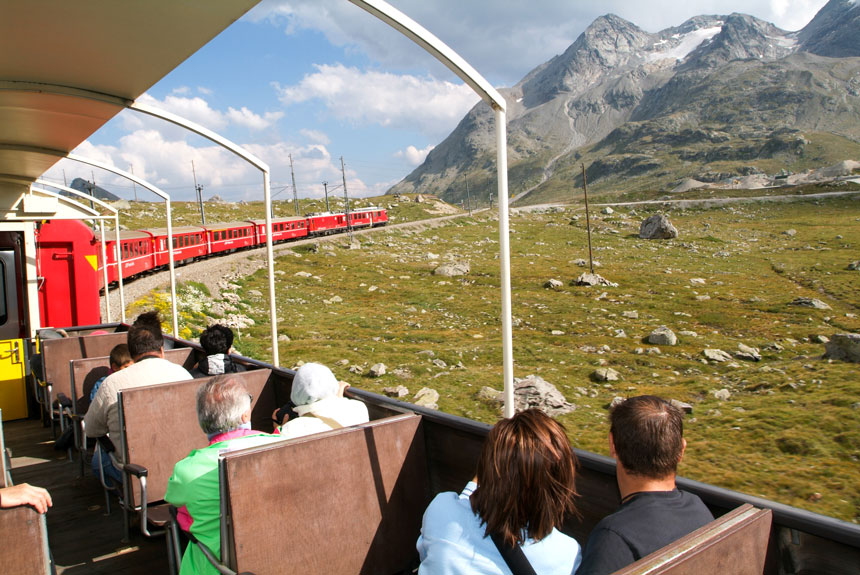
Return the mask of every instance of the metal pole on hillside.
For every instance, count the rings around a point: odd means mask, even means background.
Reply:
[[[470,197],[469,184],[465,174],[464,175],[464,179],[466,186],[467,197],[468,205],[468,210],[471,217],[472,214],[472,206]]]
[[[351,245],[353,240],[352,225],[351,227],[350,216],[349,200],[347,190],[347,184],[345,176],[345,166],[344,161],[342,155],[340,158],[341,162],[343,186],[345,203],[345,211],[347,224],[348,237]]]
[[[588,203],[587,192],[587,184],[585,167],[583,162],[582,167],[583,188],[584,192],[585,206],[587,225],[587,230],[589,254],[589,265],[590,273],[593,274],[593,263],[592,252],[591,237],[590,220]]]
[[[330,211],[327,188],[327,181],[323,182],[325,197],[326,207],[326,211],[330,213]]]
[[[295,208],[296,216],[300,215],[298,198],[297,195],[297,190],[295,182],[295,178],[292,159],[291,154],[288,155],[290,162],[291,174],[293,195]]]
[[[193,159],[192,162],[192,169],[195,189],[197,196],[201,218],[201,224],[206,226],[205,214],[204,207],[202,199],[202,185],[198,185],[196,178],[196,171]]]

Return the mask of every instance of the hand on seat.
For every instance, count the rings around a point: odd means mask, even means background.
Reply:
[[[49,492],[43,488],[32,486],[26,483],[0,489],[0,508],[9,508],[24,505],[32,505],[40,513],[45,513],[48,508],[52,506],[52,502]]]

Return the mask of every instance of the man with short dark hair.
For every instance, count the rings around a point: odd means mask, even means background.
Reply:
[[[713,520],[712,514],[697,496],[677,489],[675,485],[676,470],[686,448],[686,442],[683,437],[683,413],[658,396],[637,396],[619,403],[610,412],[610,453],[617,461],[617,481],[621,497],[621,508],[600,521],[590,534],[578,575],[598,575],[612,573],[667,545]]]
[[[220,558],[220,483],[218,471],[218,457],[224,450],[245,448],[279,440],[281,437],[251,430],[251,418],[252,398],[239,378],[228,375],[219,375],[202,384],[197,391],[196,405],[199,425],[208,438],[209,447],[192,450],[186,458],[176,463],[173,473],[168,482],[165,500],[180,508],[177,519],[182,529],[189,532]],[[189,544],[182,559],[179,575],[217,575],[218,571],[211,565],[197,545]]]
[[[120,430],[117,400],[118,391],[129,388],[186,380],[192,378],[186,369],[165,359],[163,349],[164,342],[158,311],[152,311],[140,315],[129,329],[127,339],[129,351],[134,364],[120,371],[113,373],[106,378],[94,397],[84,419],[87,437],[98,438],[109,433],[115,441],[120,437]],[[104,457],[101,463],[110,478],[121,483],[122,477],[118,470],[111,465],[108,458]],[[99,459],[93,458],[93,471],[98,475]],[[114,456],[123,464],[123,455],[119,449]]]
[[[198,364],[191,372],[194,377],[200,377],[245,371],[245,367],[237,364],[229,357],[234,337],[232,330],[225,325],[213,324],[202,332],[199,339],[200,343],[207,355]]]

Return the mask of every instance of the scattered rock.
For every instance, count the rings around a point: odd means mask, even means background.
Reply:
[[[371,366],[369,374],[372,377],[380,377],[386,373],[386,367],[384,363],[378,363]]]
[[[716,399],[720,401],[726,401],[730,399],[731,395],[728,389],[724,388],[713,392]]]
[[[618,381],[620,378],[620,374],[615,370],[611,368],[599,368],[592,373],[591,376],[592,379],[597,382]]]
[[[299,271],[294,274],[294,276],[299,277],[307,278],[312,276],[312,274],[308,272],[304,271]]]
[[[442,360],[437,358],[432,360],[432,364],[435,366],[439,368],[447,368],[447,364],[446,362]]]
[[[665,326],[660,326],[651,332],[648,337],[648,343],[655,345],[667,345],[672,346],[677,344],[677,338],[672,330]]]
[[[767,344],[762,348],[768,351],[773,351],[778,352],[784,350],[783,346],[776,342],[771,342]]]
[[[602,214],[609,215],[613,214],[614,212],[613,208],[612,208],[608,206],[602,209],[601,212]]]
[[[515,408],[520,411],[533,407],[539,408],[552,417],[565,414],[575,410],[576,406],[566,401],[565,397],[557,390],[555,386],[536,375],[530,375],[524,378],[514,378],[514,386]]]
[[[383,389],[383,392],[386,396],[396,398],[401,398],[407,396],[409,393],[409,389],[402,385],[399,385],[395,387],[387,387]]]
[[[704,349],[703,353],[706,358],[712,361],[719,362],[725,362],[731,360],[731,356],[727,353],[722,350],[718,349]]]
[[[447,264],[437,267],[432,274],[444,277],[452,277],[465,275],[470,273],[470,262],[456,262],[458,263]]]
[[[284,334],[280,334],[277,339],[280,342],[287,342],[291,341],[288,335]]]
[[[856,260],[858,261],[851,262],[847,267],[848,270],[860,270],[860,260]]]
[[[477,395],[478,399],[489,402],[494,403],[504,403],[504,393],[487,386],[483,386]]]
[[[825,344],[829,342],[829,338],[823,335],[819,334],[814,334],[809,336],[810,342],[820,344]]]
[[[642,239],[672,239],[678,237],[678,231],[671,223],[666,215],[662,214],[656,214],[643,221],[640,226],[639,237]]]
[[[544,288],[558,290],[562,288],[564,283],[559,280],[555,279],[550,279],[544,284]]]
[[[845,333],[843,334],[835,334],[830,337],[830,341],[826,345],[825,358],[841,360],[857,363],[860,363],[860,334],[852,333]]]
[[[572,282],[572,285],[583,286],[598,286],[617,287],[618,284],[607,280],[598,274],[594,274],[586,272],[580,275],[577,279]]]
[[[253,289],[251,289],[247,292],[249,296],[256,297],[261,297],[264,295],[259,290]]]
[[[822,301],[818,299],[814,298],[803,297],[799,297],[788,304],[791,305],[819,309],[828,310],[832,308],[829,305]]]
[[[438,409],[439,392],[431,388],[425,387],[416,393],[413,399],[413,403],[416,405],[426,407],[432,409]]]
[[[687,414],[691,414],[693,412],[693,408],[691,404],[679,401],[675,399],[671,399],[669,403],[677,408]]]
[[[363,368],[357,365],[353,365],[349,368],[349,372],[355,374],[361,375],[363,372]]]
[[[435,358],[435,352],[432,350],[423,350],[419,352],[418,351],[418,355],[423,356],[425,356],[429,358]]]
[[[796,232],[797,233],[795,229],[788,229],[784,231],[783,230],[782,234],[787,236],[792,237],[796,236]]]
[[[678,332],[678,334],[683,336],[693,338],[697,338],[698,336],[697,332],[689,330],[682,330]]]
[[[738,343],[738,352],[735,352],[735,357],[742,360],[751,361],[757,362],[761,360],[761,356],[758,349],[753,347],[748,346],[742,343]]]
[[[705,279],[701,278],[691,278],[689,282],[693,285],[705,285],[706,281]]]
[[[344,367],[350,364],[350,361],[347,359],[341,359],[336,362],[336,365]]]
[[[627,310],[629,311],[624,311],[622,312],[622,316],[629,319],[638,319],[639,317],[638,311],[634,310]]]

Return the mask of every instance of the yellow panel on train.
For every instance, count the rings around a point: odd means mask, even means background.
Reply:
[[[26,418],[28,416],[24,359],[23,347],[24,343],[22,339],[0,340],[0,410],[2,410],[2,417],[3,421]]]

